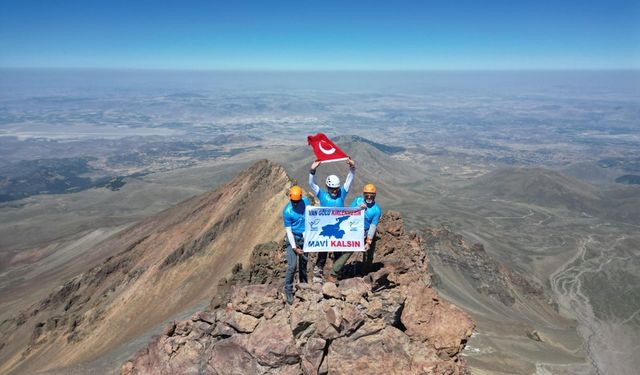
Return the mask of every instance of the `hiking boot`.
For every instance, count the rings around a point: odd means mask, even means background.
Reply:
[[[286,293],[286,300],[287,304],[292,305],[294,300],[294,295],[291,293]]]
[[[332,274],[329,274],[325,279],[326,282],[334,283],[334,285],[337,281],[337,277]]]
[[[314,266],[313,273],[312,283],[324,283],[323,270],[317,266]]]
[[[323,276],[323,270],[317,266],[314,266],[313,273],[314,277],[318,277],[322,278]]]

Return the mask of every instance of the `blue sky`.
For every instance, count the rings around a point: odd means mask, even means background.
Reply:
[[[640,69],[640,1],[386,1],[188,1],[14,1],[0,0],[0,67],[63,67],[168,69],[385,70],[424,70],[547,69]]]

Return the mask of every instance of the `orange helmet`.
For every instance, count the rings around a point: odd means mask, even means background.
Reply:
[[[289,198],[292,200],[297,201],[302,199],[303,191],[301,187],[297,185],[293,185],[289,190]]]
[[[363,193],[371,193],[375,194],[377,191],[376,186],[373,184],[366,184],[363,189]]]

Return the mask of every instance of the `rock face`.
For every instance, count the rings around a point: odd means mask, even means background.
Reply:
[[[467,374],[469,369],[459,355],[474,327],[474,322],[461,310],[440,298],[431,287],[427,261],[422,239],[415,234],[406,234],[402,220],[398,213],[390,212],[384,215],[379,226],[374,271],[367,275],[352,275],[359,269],[357,261],[347,268],[346,275],[338,284],[297,284],[294,305],[286,306],[282,293],[282,274],[278,278],[258,277],[251,280],[257,269],[269,269],[265,248],[279,251],[278,246],[257,247],[249,270],[240,270],[226,283],[228,292],[219,294],[212,302],[208,311],[197,312],[189,320],[170,323],[162,334],[120,368],[123,375],[146,374],[453,374]],[[271,268],[285,270],[280,258],[274,257]],[[248,282],[265,282],[261,284],[245,284]]]

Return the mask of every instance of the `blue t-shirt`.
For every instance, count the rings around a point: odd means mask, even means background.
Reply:
[[[348,193],[342,185],[335,199],[328,192],[324,190],[320,190],[317,195],[319,199],[321,207],[345,207],[345,199]]]
[[[295,207],[289,202],[285,207],[283,211],[283,219],[285,227],[291,227],[294,234],[303,234],[305,229],[305,209],[307,205],[311,205],[307,197],[302,197],[302,201]]]
[[[367,208],[365,210],[365,215],[364,228],[367,232],[371,224],[378,225],[379,220],[382,212],[380,206],[375,202],[372,204],[367,204]],[[366,202],[363,196],[358,196],[352,201],[351,207],[361,206],[360,205]]]

